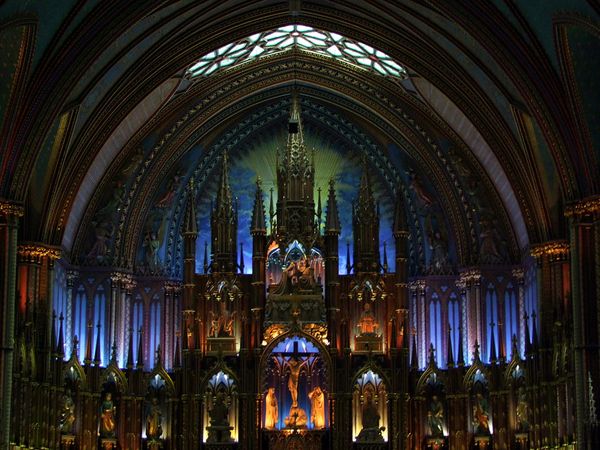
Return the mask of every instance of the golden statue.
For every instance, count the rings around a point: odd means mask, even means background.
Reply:
[[[146,433],[148,438],[153,439],[159,439],[162,434],[162,428],[161,424],[162,420],[162,414],[159,403],[156,397],[152,399],[152,402],[148,414],[146,418]]]
[[[278,403],[277,399],[275,395],[275,388],[273,387],[268,388],[268,389],[265,401],[266,406],[265,427],[267,429],[275,429],[277,425],[278,419]]]
[[[315,429],[321,429],[325,428],[325,400],[324,393],[318,385],[309,393],[309,397],[311,401],[311,420]]]
[[[293,357],[288,362],[290,369],[290,374],[288,380],[288,388],[290,392],[292,399],[292,408],[296,408],[298,405],[297,399],[298,397],[298,384],[299,374],[302,367],[307,362],[300,362],[297,358]]]
[[[107,392],[104,401],[102,402],[101,409],[100,420],[101,418],[100,429],[100,435],[103,437],[114,437],[115,433],[116,421],[116,408],[112,400],[112,394],[109,392]]]
[[[359,321],[357,326],[359,330],[359,335],[375,335],[379,325],[374,315],[371,311],[371,307],[370,303],[366,301],[364,306],[364,310]]]

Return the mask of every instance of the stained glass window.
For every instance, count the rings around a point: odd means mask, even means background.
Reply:
[[[277,29],[255,34],[235,42],[226,45],[203,56],[187,70],[188,77],[208,76],[222,69],[265,56],[287,51],[294,48],[333,58],[374,72],[384,76],[402,79],[407,78],[406,70],[387,54],[368,45],[345,37],[339,34],[315,29],[311,27],[302,25],[288,25]]]

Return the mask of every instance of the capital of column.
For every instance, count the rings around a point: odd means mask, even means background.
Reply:
[[[175,281],[166,281],[164,284],[164,289],[166,293],[170,293],[175,294],[180,293],[182,289],[182,283]]]
[[[569,256],[569,245],[566,240],[554,240],[543,243],[532,245],[530,249],[530,254],[540,263],[546,256],[551,261],[566,260]]]
[[[47,257],[51,260],[56,260],[60,258],[61,252],[59,248],[43,244],[26,242],[18,245],[17,251],[19,256],[26,261],[41,263],[43,258]]]
[[[423,293],[426,287],[426,281],[424,280],[415,280],[408,283],[408,286],[411,291],[418,291],[419,293]]]
[[[23,205],[17,202],[12,201],[4,199],[0,199],[0,214],[4,215],[8,217],[10,216],[19,218],[24,215],[24,209]]]
[[[593,215],[600,216],[600,195],[596,195],[587,197],[579,201],[568,204],[564,213],[566,217],[571,218]]]
[[[464,282],[464,287],[469,287],[472,285],[479,285],[481,278],[481,271],[475,267],[470,269],[466,269],[460,272],[460,276],[459,281],[462,285]]]
[[[519,284],[523,284],[524,282],[524,278],[525,272],[523,268],[519,267],[512,270],[512,276],[516,279]]]

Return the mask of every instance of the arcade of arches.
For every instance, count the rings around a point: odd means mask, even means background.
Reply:
[[[0,449],[403,449],[572,449],[591,450],[600,446],[600,173],[599,6],[595,0],[474,2],[353,0],[171,1],[37,1],[0,0],[0,340]]]

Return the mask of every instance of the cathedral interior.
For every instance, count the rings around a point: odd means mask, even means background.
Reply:
[[[0,8],[0,449],[129,450],[263,449],[450,450],[600,449],[600,88],[600,5],[594,0],[385,1],[381,0],[142,1],[2,1]]]

